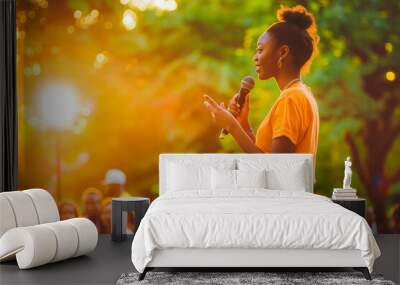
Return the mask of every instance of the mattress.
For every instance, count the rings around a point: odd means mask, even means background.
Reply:
[[[211,192],[185,191],[165,193],[154,201],[143,219],[137,231],[132,244],[132,261],[137,271],[142,272],[153,258],[155,250],[175,248],[183,249],[187,248],[196,249],[220,249],[224,248],[239,249],[306,249],[359,250],[368,269],[372,272],[374,260],[381,254],[370,228],[364,218],[334,203],[326,197],[307,192],[260,189],[242,189],[238,191],[226,191]]]

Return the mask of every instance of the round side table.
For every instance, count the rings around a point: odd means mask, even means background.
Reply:
[[[141,220],[144,216],[150,204],[150,199],[142,197],[128,197],[126,198],[112,198],[112,231],[111,235],[112,237],[112,241],[124,241],[127,237],[126,231],[127,225],[127,212],[135,211],[135,228],[133,234],[133,236],[136,232]]]

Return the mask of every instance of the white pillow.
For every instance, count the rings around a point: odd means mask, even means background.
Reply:
[[[168,189],[171,191],[180,191],[191,190],[198,189],[196,190],[205,189],[210,189],[210,167],[192,166],[194,165],[188,166],[174,163],[170,163],[168,167],[169,167],[168,176]]]
[[[278,160],[246,159],[238,159],[238,170],[259,170],[266,169],[267,183],[267,188],[275,190],[304,191],[306,191],[313,188],[309,185],[312,183],[309,178],[311,170],[306,160],[292,161]]]
[[[212,184],[211,188],[214,190],[223,189],[235,190],[236,188],[236,170],[231,170],[227,169],[227,170],[222,169],[218,169],[212,168],[211,173],[211,180]]]
[[[198,159],[200,158],[193,159],[187,158],[185,159],[176,159],[167,161],[166,168],[166,175],[167,173],[166,181],[167,191],[203,190],[211,190],[211,167],[218,169],[235,169],[236,164],[236,160],[206,159]]]
[[[236,170],[237,182],[237,188],[267,188],[267,173],[265,169],[261,169],[263,170]]]
[[[282,190],[297,191],[301,191],[306,192],[307,179],[304,173],[303,167],[299,167],[297,168],[291,169],[287,171],[282,171],[274,169],[267,171],[268,188],[274,190]]]
[[[266,173],[265,169],[261,170],[249,170],[251,171],[243,170],[224,170],[212,168],[211,173],[212,189],[215,190],[223,189],[228,190],[237,190],[243,188],[266,188],[267,184],[266,177]]]

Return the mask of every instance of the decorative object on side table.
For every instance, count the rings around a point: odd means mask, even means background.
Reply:
[[[125,240],[127,236],[126,232],[127,222],[127,212],[135,211],[135,228],[133,234],[135,234],[141,220],[144,216],[150,204],[150,200],[148,198],[140,197],[128,197],[124,198],[112,198],[112,241],[121,241]]]
[[[351,200],[358,199],[357,194],[357,190],[351,187],[352,170],[351,169],[352,164],[351,159],[352,158],[348,157],[344,163],[345,167],[344,173],[343,188],[334,188],[334,190],[332,194],[332,199],[337,200]]]
[[[332,201],[342,206],[343,207],[356,213],[365,218],[366,200],[364,199],[358,198],[357,194],[357,190],[351,187],[352,170],[351,169],[352,163],[350,157],[347,157],[344,163],[345,166],[343,184],[343,188],[334,188],[332,195]]]

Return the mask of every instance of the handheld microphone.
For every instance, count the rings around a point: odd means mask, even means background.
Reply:
[[[239,106],[240,111],[245,101],[246,97],[250,91],[254,88],[255,83],[254,79],[250,76],[245,76],[241,81],[240,89],[239,91],[239,95],[236,100],[239,105]],[[222,139],[228,134],[228,131],[222,128],[219,138]]]

